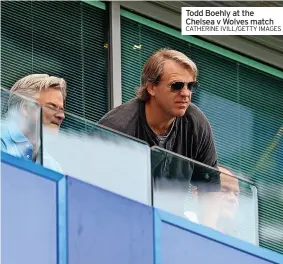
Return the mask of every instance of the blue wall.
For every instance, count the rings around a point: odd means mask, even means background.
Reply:
[[[2,153],[1,170],[2,221],[1,225],[2,233],[2,264],[9,264],[25,263],[30,264],[74,264],[81,263],[86,264],[101,263],[134,264],[160,264],[183,263],[206,264],[246,263],[253,264],[283,263],[283,256],[267,250],[225,235],[208,228],[195,224],[183,219],[107,191],[70,177],[64,176],[26,161],[21,160]]]
[[[72,178],[68,178],[68,232],[69,254],[69,264],[75,264],[79,263],[90,264],[96,263],[111,264],[115,263],[128,264],[149,264],[153,263],[153,221],[152,208],[96,187],[90,185]]]
[[[23,162],[7,155],[2,154],[2,159],[6,161],[1,163],[1,243],[2,258],[1,260],[3,264],[17,264],[21,263],[32,264],[46,264],[57,263],[57,184],[55,180],[44,177],[40,177],[34,172],[27,170],[19,169],[22,168],[28,169],[29,162]],[[41,170],[40,165],[33,165],[35,171],[40,172]],[[16,164],[20,168],[15,167]]]
[[[228,236],[209,228],[190,222],[185,219],[178,217],[157,209],[155,209],[155,239],[156,253],[157,251],[155,262],[157,264],[167,264],[172,263],[185,264],[189,263],[200,264],[205,264],[209,263],[214,264],[260,264],[283,263],[283,256],[266,249],[258,247],[244,241]]]

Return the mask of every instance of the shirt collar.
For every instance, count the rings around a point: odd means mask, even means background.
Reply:
[[[20,130],[18,126],[13,122],[11,122],[8,126],[8,130],[11,138],[14,142],[18,143],[29,142],[28,140]]]

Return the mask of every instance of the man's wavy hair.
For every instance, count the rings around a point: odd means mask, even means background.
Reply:
[[[38,99],[40,91],[50,89],[48,88],[56,89],[60,90],[63,96],[64,101],[66,97],[66,83],[64,79],[55,76],[51,76],[47,74],[32,74],[22,78],[15,83],[10,90],[10,95],[8,103],[8,109],[15,108],[20,104],[23,98],[30,99],[30,101],[34,101]]]

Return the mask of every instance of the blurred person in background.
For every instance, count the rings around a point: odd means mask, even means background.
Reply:
[[[62,122],[64,118],[64,102],[66,98],[66,83],[64,79],[44,74],[31,74],[17,81],[10,90],[10,94],[8,104],[8,111],[5,120],[2,124],[1,132],[1,150],[9,154],[35,162],[40,162],[40,157],[39,153],[41,145],[40,138],[40,108],[42,108],[42,117],[43,129],[50,131],[56,135],[59,131]],[[56,160],[45,150],[43,152],[43,165],[57,172],[63,173],[62,169]]]
[[[221,173],[220,175],[221,185],[221,190],[218,201],[220,206],[219,214],[217,222],[217,230],[226,234],[236,237],[238,237],[238,232],[235,219],[239,208],[239,195],[240,191],[238,178],[234,177],[231,171],[223,167],[217,167]],[[185,210],[184,214],[189,220],[193,222],[198,223],[198,213],[196,207],[196,211],[192,210]],[[192,186],[192,199],[197,198],[198,192],[195,186]]]
[[[135,98],[117,107],[105,115],[98,123],[104,126],[127,134],[147,142],[151,146],[158,146],[213,167],[217,166],[217,155],[212,130],[208,120],[198,107],[191,102],[193,92],[197,91],[198,85],[197,79],[198,71],[196,64],[184,54],[176,50],[162,49],[153,54],[147,61],[143,67],[141,79],[141,85],[137,90]],[[184,168],[179,164],[171,164],[164,159],[161,166],[168,166],[168,168],[161,168],[155,172],[160,175],[167,171],[169,178],[178,177],[183,177],[196,183],[199,193],[199,199],[207,202],[204,210],[208,215],[203,219],[202,224],[210,226],[214,226],[217,209],[213,205],[213,197],[220,189],[220,179],[218,173],[209,173],[206,171],[197,170],[196,167],[201,168],[205,166],[195,166],[193,170],[189,165]],[[179,170],[171,171],[179,166]]]

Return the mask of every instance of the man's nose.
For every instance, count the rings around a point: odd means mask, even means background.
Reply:
[[[191,94],[190,88],[189,88],[187,84],[185,84],[183,88],[183,89],[180,90],[180,95],[186,97],[190,96]]]
[[[58,113],[57,111],[55,115],[56,117],[56,118],[60,119],[62,121],[65,117],[65,115],[63,111],[58,111]]]

